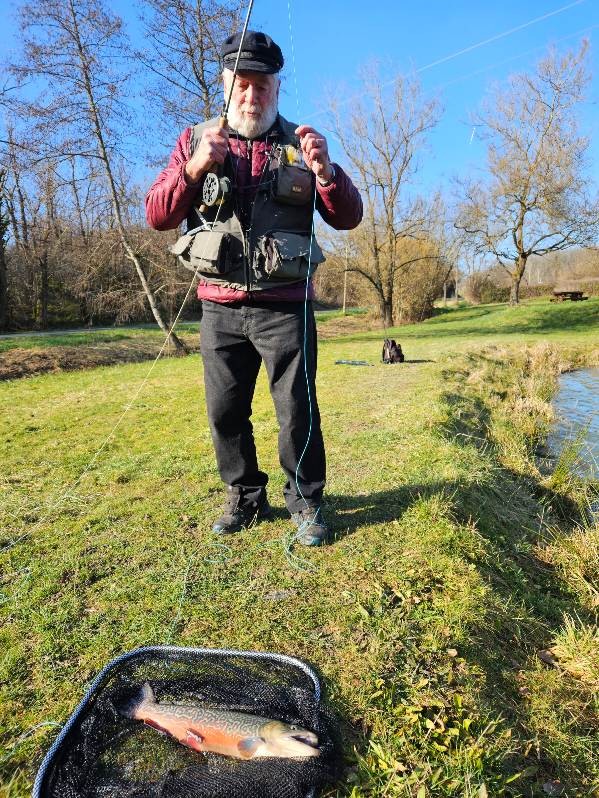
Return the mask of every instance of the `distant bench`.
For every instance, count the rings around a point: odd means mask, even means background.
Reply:
[[[551,301],[556,302],[560,302],[569,300],[572,301],[583,301],[589,298],[583,295],[583,291],[553,290],[553,297]]]

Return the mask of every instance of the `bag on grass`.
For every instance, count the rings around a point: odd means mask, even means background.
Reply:
[[[400,345],[393,339],[384,339],[384,343],[382,353],[382,361],[387,364],[398,363],[403,363],[405,358]]]

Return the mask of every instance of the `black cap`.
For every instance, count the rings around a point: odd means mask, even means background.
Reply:
[[[239,70],[253,71],[271,74],[280,71],[284,63],[283,55],[279,46],[265,33],[248,30],[245,35],[238,65]],[[228,37],[222,45],[221,52],[225,68],[232,70],[234,69],[241,39],[241,31]]]

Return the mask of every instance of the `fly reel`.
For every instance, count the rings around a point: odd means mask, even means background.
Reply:
[[[214,173],[210,172],[205,175],[202,193],[203,204],[209,207],[222,204],[228,201],[231,196],[232,190],[231,181],[226,177],[220,177]]]

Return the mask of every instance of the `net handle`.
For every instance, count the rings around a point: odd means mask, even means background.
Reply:
[[[84,696],[52,744],[41,764],[36,776],[32,791],[32,798],[43,798],[43,791],[44,781],[55,756],[64,740],[92,698],[110,674],[125,662],[138,656],[148,654],[185,654],[230,657],[245,657],[251,659],[267,660],[289,665],[297,668],[304,672],[313,683],[316,702],[319,703],[321,698],[321,688],[319,680],[313,669],[299,659],[286,655],[273,653],[253,651],[239,651],[231,649],[212,649],[197,647],[165,646],[144,646],[122,654],[108,663],[97,675],[93,680],[86,691]],[[315,790],[312,789],[306,794],[306,798],[315,798]]]

